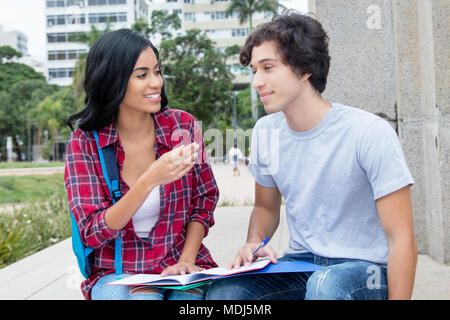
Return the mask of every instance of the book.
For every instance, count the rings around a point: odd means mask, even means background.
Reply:
[[[299,272],[312,272],[321,268],[321,266],[302,261],[279,261],[275,264],[272,264],[269,259],[262,259],[254,262],[248,266],[242,266],[236,269],[230,269],[219,267],[209,269],[189,274],[180,275],[164,276],[157,274],[138,274],[109,282],[108,285],[146,285],[176,289],[187,289],[219,279],[239,275],[244,275],[270,273]]]

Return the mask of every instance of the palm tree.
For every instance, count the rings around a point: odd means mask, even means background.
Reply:
[[[269,12],[275,15],[278,13],[278,8],[285,7],[280,4],[278,0],[231,0],[230,6],[227,9],[226,14],[231,15],[235,12],[238,12],[239,23],[243,24],[249,20],[249,31],[251,32],[253,29],[253,14],[260,12]]]
[[[90,32],[80,32],[69,36],[69,42],[76,42],[86,44],[90,49],[94,42],[102,35],[111,31],[111,22],[109,18],[105,25],[104,30],[100,30],[96,28],[94,24],[90,25]],[[84,78],[84,73],[87,55],[87,53],[82,53],[78,55],[72,76],[73,78],[73,83],[72,85],[77,99],[81,99],[84,92],[83,86]]]
[[[269,12],[274,14],[274,15],[278,13],[278,8],[284,8],[284,6],[280,4],[278,0],[231,0],[230,6],[227,8],[226,13],[227,15],[231,15],[235,12],[237,12],[240,24],[244,24],[245,22],[249,21],[249,32],[253,31],[253,14],[260,12]],[[254,88],[251,86],[251,93],[252,115],[255,120],[259,119],[258,118],[258,114],[256,92]],[[253,82],[253,72],[251,78],[251,82]]]

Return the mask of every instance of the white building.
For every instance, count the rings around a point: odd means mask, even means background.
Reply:
[[[148,0],[46,0],[46,6],[45,13],[46,17],[47,51],[48,82],[54,84],[63,86],[72,84],[72,74],[77,58],[80,53],[87,52],[88,48],[88,44],[69,42],[69,36],[79,32],[89,32],[91,23],[99,30],[104,30],[108,18],[111,22],[111,28],[114,30],[122,28],[129,28],[139,17],[147,20],[149,15]]]
[[[23,57],[27,54],[28,48],[28,37],[23,33],[19,31],[13,30],[7,30],[4,26],[0,25],[0,46],[9,46],[22,53]]]

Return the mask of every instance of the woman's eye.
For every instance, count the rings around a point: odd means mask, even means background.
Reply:
[[[142,79],[146,77],[146,73],[142,73],[142,74],[137,75],[137,77]]]
[[[263,68],[267,71],[271,70],[272,68],[272,66],[266,66]]]

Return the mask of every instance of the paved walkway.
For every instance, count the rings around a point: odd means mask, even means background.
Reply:
[[[0,270],[0,299],[60,300],[83,299],[79,287],[83,278],[79,272],[71,246],[71,238],[23,259]],[[249,218],[252,210],[252,206],[239,206],[248,201],[253,201],[253,183],[246,167],[241,167],[241,177],[232,177],[231,167],[216,164],[213,169],[223,197],[227,199],[224,203],[233,203],[238,205],[226,207],[222,206],[217,208],[215,214],[216,223],[203,243],[210,249],[214,258],[219,265],[227,265],[233,258],[237,249],[245,242]],[[450,299],[450,267],[439,264],[426,255],[420,255],[417,270],[413,299]],[[280,226],[270,243],[280,256],[287,247],[289,235],[285,219],[285,208],[282,207]]]

